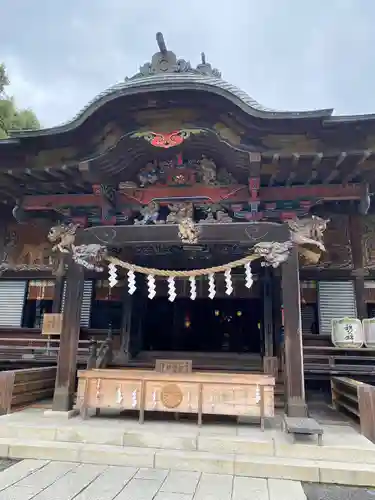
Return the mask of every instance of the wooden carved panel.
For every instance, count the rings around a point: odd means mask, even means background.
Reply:
[[[344,215],[331,215],[326,231],[324,233],[324,243],[326,248],[326,252],[322,254],[321,260],[315,265],[306,265],[302,268],[331,269],[351,269],[353,266],[351,246],[348,223],[348,216]]]
[[[47,241],[48,227],[45,228],[31,224],[22,224],[12,223],[8,225],[5,238],[4,252],[1,261],[10,268],[39,269],[47,269],[52,267],[53,261],[51,253],[51,244]]]
[[[364,258],[364,267],[367,269],[375,269],[375,215],[368,215],[364,217],[363,226],[363,241],[362,239]]]

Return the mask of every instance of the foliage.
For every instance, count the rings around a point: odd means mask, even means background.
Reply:
[[[12,96],[7,95],[5,91],[10,82],[7,73],[6,68],[4,64],[0,64],[0,139],[6,138],[11,130],[15,130],[38,129],[40,126],[36,116],[32,110],[26,109],[18,109]]]

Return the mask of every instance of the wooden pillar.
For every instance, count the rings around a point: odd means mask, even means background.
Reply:
[[[365,299],[365,282],[364,278],[366,274],[364,267],[363,236],[363,215],[349,215],[349,232],[351,244],[353,264],[353,270],[352,274],[354,279],[354,286],[356,303],[357,313],[357,317],[362,320],[362,319],[367,318],[367,305]]]
[[[52,313],[60,313],[61,311],[62,302],[64,285],[65,277],[63,276],[57,276],[55,282],[53,298],[52,309]]]
[[[75,263],[70,261],[68,265],[68,269],[66,279],[66,292],[62,325],[62,329],[60,337],[60,344],[54,396],[52,409],[55,411],[68,411],[72,409],[75,389],[77,357],[77,352],[80,330],[80,318],[83,294],[84,282],[84,268]]]
[[[269,268],[265,268],[265,271],[263,285],[264,317],[263,315],[264,337],[264,357],[271,357],[274,355],[273,334],[273,316],[272,297],[271,276]]]
[[[130,353],[129,349],[131,337],[132,303],[133,296],[129,295],[127,287],[125,285],[123,293],[123,297],[122,320],[120,334],[120,352],[118,357],[119,361],[126,363],[130,358]]]
[[[305,397],[303,357],[300,293],[298,249],[294,246],[288,259],[282,266],[282,291],[284,314],[284,339],[285,361],[286,410],[288,415],[294,417],[303,417],[307,415],[307,409]]]

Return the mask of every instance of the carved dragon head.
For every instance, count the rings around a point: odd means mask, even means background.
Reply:
[[[79,224],[69,223],[71,224],[62,224],[55,226],[51,227],[49,232],[47,236],[48,240],[53,243],[60,240],[60,241],[66,236],[70,235],[74,235],[79,226]]]

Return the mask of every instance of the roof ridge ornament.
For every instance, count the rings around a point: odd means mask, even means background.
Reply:
[[[154,54],[150,62],[148,62],[141,66],[139,73],[130,78],[125,78],[126,81],[144,77],[169,73],[188,73],[199,74],[207,77],[212,76],[217,78],[221,78],[221,74],[220,71],[212,67],[206,60],[205,54],[201,52],[201,62],[195,69],[191,66],[190,62],[183,59],[177,59],[177,58],[174,52],[168,50],[162,33],[158,32],[156,35],[156,40],[160,51]]]

